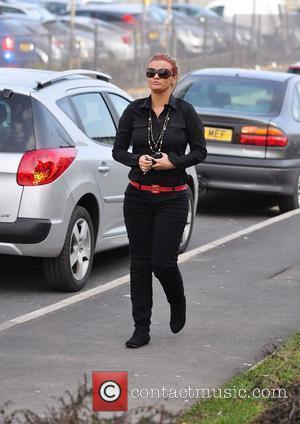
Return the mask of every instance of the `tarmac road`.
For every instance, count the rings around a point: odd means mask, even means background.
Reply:
[[[206,252],[192,256],[181,265],[188,302],[188,317],[185,329],[175,336],[169,329],[169,308],[158,281],[154,280],[154,303],[150,344],[138,350],[125,349],[124,342],[131,334],[129,286],[124,284],[28,322],[1,330],[1,323],[71,296],[52,293],[44,287],[38,264],[34,261],[29,265],[11,258],[1,258],[0,349],[1,368],[0,405],[10,399],[19,408],[30,408],[37,412],[45,411],[45,406],[57,403],[50,396],[61,396],[67,388],[74,392],[86,373],[91,384],[91,371],[128,371],[130,390],[137,394],[141,390],[172,388],[178,390],[189,386],[194,389],[216,388],[236,371],[256,362],[263,354],[264,350],[277,343],[299,328],[300,264],[299,211],[285,219],[236,238],[226,243],[222,238],[241,229],[277,216],[278,212],[254,196],[215,194],[204,199],[198,212],[191,249],[221,238],[216,248],[211,246]],[[127,248],[97,256],[89,289],[104,284],[128,273]],[[129,408],[151,403],[162,403],[169,409],[178,410],[194,402],[196,398],[158,399],[134,399],[129,395]]]

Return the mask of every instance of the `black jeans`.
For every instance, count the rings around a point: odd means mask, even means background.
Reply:
[[[184,290],[182,277],[177,264],[179,248],[188,213],[188,198],[187,191],[153,194],[151,192],[141,191],[130,185],[126,188],[124,204],[124,215],[129,241],[129,248],[131,261],[130,268],[130,286],[132,306],[132,314],[136,328],[148,330],[151,322],[152,296],[152,271],[159,280],[163,288],[169,303],[181,302],[184,298]]]

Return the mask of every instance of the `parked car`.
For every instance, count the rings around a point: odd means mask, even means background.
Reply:
[[[207,30],[209,36],[213,36],[215,43],[215,48],[217,49],[232,48],[234,41],[237,45],[244,46],[249,46],[251,35],[249,29],[238,25],[232,26],[230,22],[225,21],[223,18],[213,11],[195,4],[181,3],[174,3],[171,9],[197,21],[198,25]],[[165,10],[167,6],[163,4],[158,5]]]
[[[293,64],[288,67],[287,72],[289,73],[300,74],[300,62],[297,62]]]
[[[26,2],[24,3],[33,4],[40,4],[40,1],[38,0],[27,0],[23,2]],[[8,3],[16,3],[16,0],[2,0],[3,2]]]
[[[156,19],[157,23],[160,24],[160,32],[165,40],[165,44],[172,50],[175,50],[179,56],[187,56],[198,55],[205,52],[211,52],[216,48],[215,37],[211,28],[204,28],[204,25],[200,26],[195,20],[186,16],[179,12],[173,11],[172,16],[172,23],[169,33],[166,29],[166,23],[168,19],[167,11],[162,8],[155,6],[149,7],[152,19]]]
[[[263,35],[268,37],[279,29],[288,12],[287,5],[285,0],[271,0],[247,1],[241,2],[238,0],[212,0],[206,4],[206,7],[226,19],[232,20],[236,16],[236,22],[247,27],[252,29],[258,25],[258,17],[259,15],[260,30]]]
[[[36,44],[32,37],[31,32],[27,29],[20,26],[14,19],[7,17],[0,17],[0,67],[25,67],[37,65],[41,64],[41,59],[36,49]]]
[[[286,73],[268,72],[240,69],[219,69],[198,70],[185,75],[178,84],[175,94],[193,104],[200,115],[205,127],[208,155],[204,163],[196,166],[203,187],[210,189],[254,191],[276,196],[281,210],[285,211],[300,207],[300,76]]]
[[[69,62],[70,48],[70,32],[66,26],[56,20],[46,21],[41,21],[30,17],[26,15],[12,14],[5,15],[6,19],[10,19],[17,26],[20,34],[27,33],[31,33],[30,38],[34,46],[34,51],[39,57],[39,63],[45,66],[50,65],[60,69],[68,66]],[[74,51],[73,56],[77,61],[80,50],[80,41],[74,33]]]
[[[76,61],[80,52],[80,39],[75,32],[72,42],[74,46],[71,46],[71,37],[70,30],[63,24],[59,20],[55,18],[50,20],[44,20],[43,25],[48,31],[51,37],[51,64],[59,68],[69,67],[68,66],[70,62],[70,55],[72,52],[72,59],[71,63],[77,63]]]
[[[135,54],[132,36],[128,30],[121,29],[119,27],[102,20],[79,16],[76,16],[74,20],[74,30],[77,38],[80,44],[80,51],[81,61],[84,66],[91,67],[101,66],[101,69],[117,68],[118,64],[123,65],[134,62]],[[56,21],[61,23],[70,29],[71,25],[71,21],[69,16],[58,16]]]
[[[45,8],[38,4],[32,3],[33,4],[27,3],[17,2],[11,3],[7,3],[0,1],[0,15],[11,14],[15,14],[26,15],[32,18],[41,20],[52,19],[54,16]]]
[[[261,15],[283,15],[287,12],[287,8],[285,0],[262,0],[255,2],[244,2],[242,3],[237,0],[212,0],[205,5],[208,9],[213,11],[221,16],[227,17],[231,17],[235,15],[250,15],[254,14]]]
[[[124,30],[131,31],[133,37],[136,50],[136,56],[149,56],[150,52],[158,51],[163,47],[161,43],[161,36],[160,31],[161,27],[160,23],[158,24],[154,16],[150,14],[152,8],[148,8],[147,16],[146,14],[144,25],[142,24],[143,12],[142,4],[126,3],[121,4],[89,4],[79,8],[75,11],[77,16],[84,16],[96,19],[100,19],[112,24],[117,25]]]
[[[69,1],[65,0],[41,0],[40,3],[43,7],[47,9],[48,11],[54,15],[60,15],[65,13],[69,11]]]
[[[94,253],[127,244],[127,237],[123,217],[123,204],[124,192],[128,182],[128,168],[112,159],[112,149],[119,117],[132,99],[129,95],[110,82],[106,74],[85,70],[75,70],[60,72],[25,69],[0,70],[0,254],[41,257],[46,280],[51,287],[66,291],[76,291],[81,289],[89,278]],[[188,168],[189,179],[189,217],[181,244],[181,251],[187,247],[192,229],[198,194],[198,183],[195,169]]]

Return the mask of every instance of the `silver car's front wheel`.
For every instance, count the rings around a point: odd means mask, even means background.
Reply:
[[[190,240],[192,233],[194,221],[194,201],[193,194],[190,188],[188,186],[187,188],[188,200],[189,204],[188,209],[188,215],[186,224],[184,230],[180,246],[179,250],[181,254],[183,252],[187,249]]]
[[[94,250],[94,230],[92,220],[87,210],[81,206],[76,206],[71,216],[64,244],[63,248],[60,254],[57,258],[43,258],[43,265],[45,277],[49,285],[57,290],[70,291],[77,291],[81,289],[89,278],[92,265]]]

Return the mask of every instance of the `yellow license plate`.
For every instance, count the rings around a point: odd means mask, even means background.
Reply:
[[[33,49],[33,45],[30,43],[20,43],[19,47],[21,51],[26,52],[32,51]]]
[[[159,33],[157,32],[149,32],[148,35],[148,39],[151,40],[157,40],[159,37]]]
[[[205,138],[208,140],[213,140],[225,142],[231,142],[232,140],[232,135],[233,131],[230,129],[217,128],[209,127],[205,127]]]

